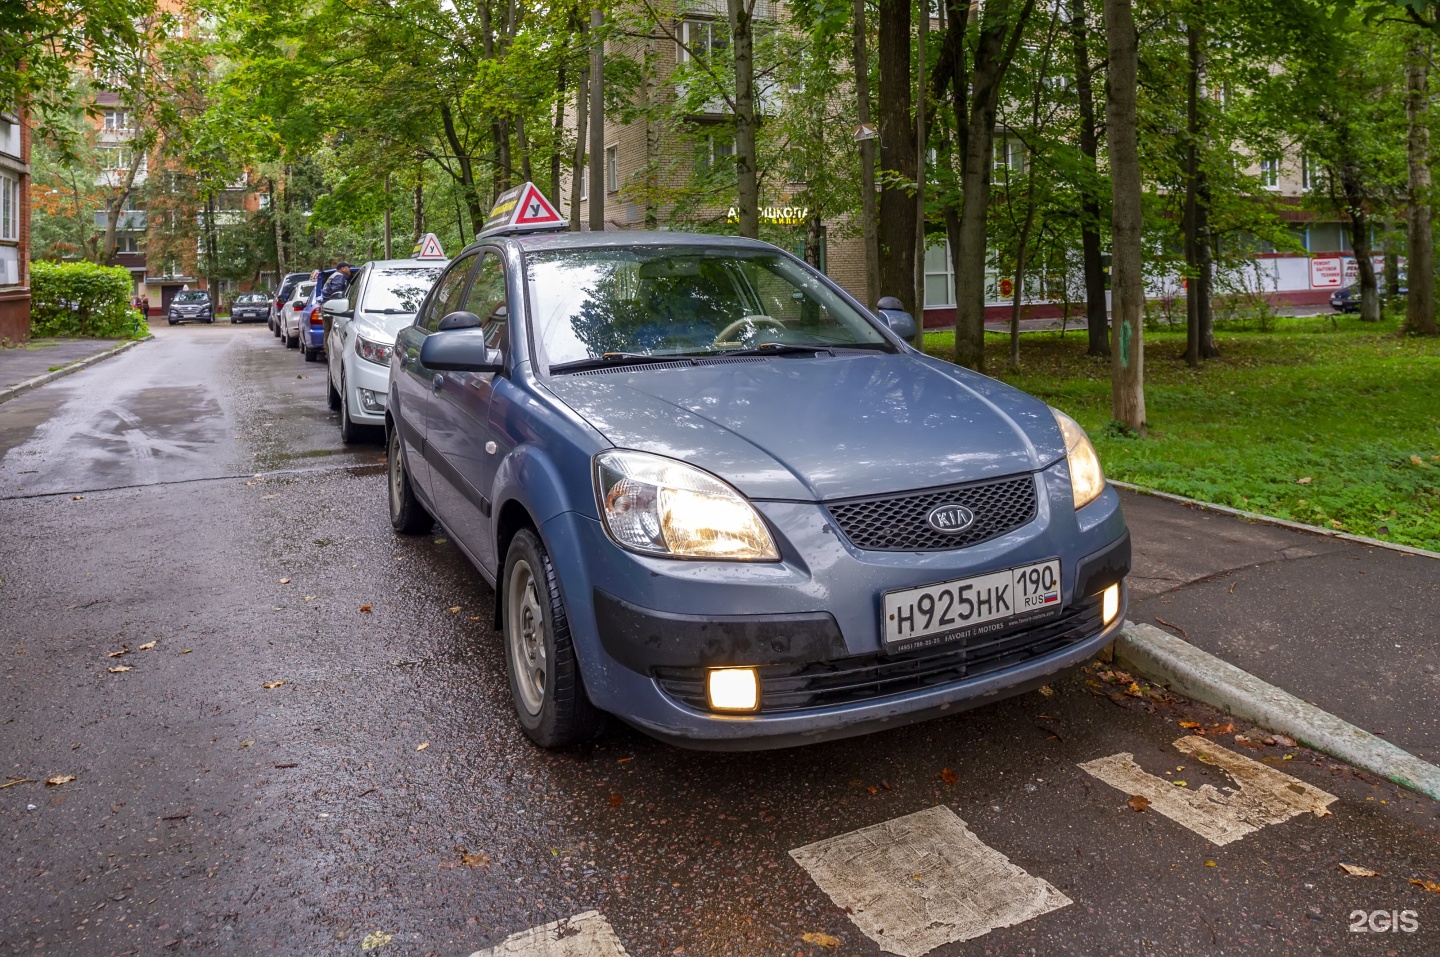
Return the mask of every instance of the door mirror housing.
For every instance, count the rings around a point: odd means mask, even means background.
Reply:
[[[322,312],[326,315],[332,318],[348,318],[352,316],[353,312],[349,307],[348,300],[344,298],[336,298],[324,302],[321,307]]]
[[[483,323],[479,316],[472,312],[466,311],[456,311],[448,314],[443,317],[437,327],[438,331],[446,331],[477,328]]]
[[[504,371],[503,355],[499,349],[488,347],[483,332],[476,330],[455,329],[447,331],[433,333],[425,337],[420,350],[420,362],[424,367],[438,371],[450,371],[480,373],[496,373]],[[445,319],[458,314],[453,313]]]
[[[894,334],[908,342],[912,341],[918,332],[918,328],[915,320],[910,314],[904,311],[903,303],[897,297],[887,296],[879,299],[877,307],[879,317]]]

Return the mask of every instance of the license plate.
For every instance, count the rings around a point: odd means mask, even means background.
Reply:
[[[1017,624],[1050,616],[1061,609],[1060,560],[1053,559],[973,577],[886,593],[883,597],[882,632],[887,647],[937,644],[1002,630]]]

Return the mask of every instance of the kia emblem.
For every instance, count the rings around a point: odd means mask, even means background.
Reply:
[[[927,517],[928,524],[936,531],[947,534],[958,534],[969,528],[975,521],[975,514],[965,506],[953,504],[945,504],[936,507],[930,511]]]

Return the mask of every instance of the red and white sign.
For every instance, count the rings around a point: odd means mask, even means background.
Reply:
[[[1328,288],[1343,286],[1345,270],[1339,257],[1334,258],[1314,259],[1310,260],[1310,282],[1312,288]]]
[[[517,212],[512,222],[512,226],[531,226],[559,224],[563,222],[558,212],[533,184],[526,184],[525,192],[517,205]]]
[[[1003,278],[999,280],[998,287],[999,295],[1003,298],[1009,298],[1013,296],[1014,292],[1014,283],[1012,279],[1008,278]]]
[[[533,183],[526,182],[498,196],[480,236],[566,228],[568,224]]]
[[[427,233],[415,246],[412,252],[412,259],[443,260],[447,258],[444,253],[437,236],[433,233]]]

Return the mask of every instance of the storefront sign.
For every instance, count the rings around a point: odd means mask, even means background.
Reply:
[[[1310,262],[1310,280],[1312,288],[1325,288],[1338,287],[1342,286],[1345,271],[1340,258],[1313,259]]]
[[[760,221],[772,225],[803,225],[809,217],[810,211],[808,207],[790,206],[768,206],[760,208],[759,215]],[[731,206],[728,211],[727,222],[732,223],[739,223],[738,208]]]

